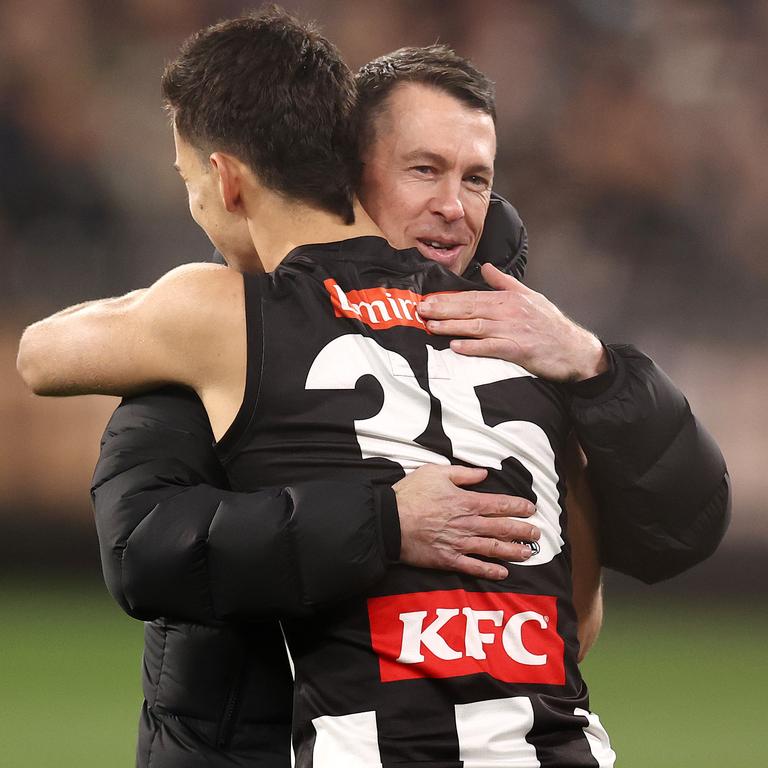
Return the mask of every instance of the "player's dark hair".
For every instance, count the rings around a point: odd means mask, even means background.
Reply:
[[[275,6],[205,28],[185,41],[177,58],[166,67],[162,79],[162,94],[180,135],[201,152],[226,151],[248,164],[266,186],[279,193],[341,216],[347,224],[354,221],[351,175],[355,148],[350,118],[355,98],[354,78],[337,49],[310,24],[303,23]]]
[[[486,112],[496,123],[495,84],[464,58],[445,45],[433,45],[425,47],[406,47],[380,57],[363,66],[355,77],[358,92],[355,113],[355,119],[358,147],[358,157],[362,158],[375,137],[378,118],[385,112],[388,98],[396,86],[403,83],[417,83],[443,90],[471,108]]]

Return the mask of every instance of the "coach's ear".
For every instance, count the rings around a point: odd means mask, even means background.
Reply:
[[[244,171],[242,163],[236,158],[226,153],[214,152],[209,157],[213,172],[217,175],[220,196],[228,212],[242,215],[244,211],[242,191],[243,192]]]

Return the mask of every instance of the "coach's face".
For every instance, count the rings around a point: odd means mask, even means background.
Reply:
[[[241,271],[256,271],[261,268],[245,218],[232,213],[226,209],[220,191],[220,181],[217,171],[203,154],[179,134],[174,125],[173,133],[176,152],[175,167],[183,180],[187,191],[190,212],[194,220],[205,232],[213,244],[224,256],[229,265]]]
[[[436,261],[457,274],[463,272],[474,254],[481,235],[490,200],[496,144],[495,128],[491,116],[480,110],[469,107],[451,95],[435,87],[412,83],[396,85],[387,99],[382,114],[377,117],[372,141],[363,158],[361,202],[392,244],[398,248],[416,247],[424,257]]]

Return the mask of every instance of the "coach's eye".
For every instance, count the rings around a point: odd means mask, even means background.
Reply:
[[[466,181],[471,187],[480,191],[483,191],[489,188],[490,185],[489,180],[481,176],[476,175],[472,175],[465,178]]]
[[[415,172],[420,175],[428,176],[433,174],[434,168],[430,166],[415,166],[411,168]]]

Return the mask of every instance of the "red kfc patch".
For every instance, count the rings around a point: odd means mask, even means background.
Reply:
[[[483,673],[507,683],[563,684],[565,680],[564,661],[564,642],[557,630],[557,599],[553,596],[451,590],[413,593],[367,599],[373,649],[379,657],[380,675],[383,682],[421,678],[441,678]]]

